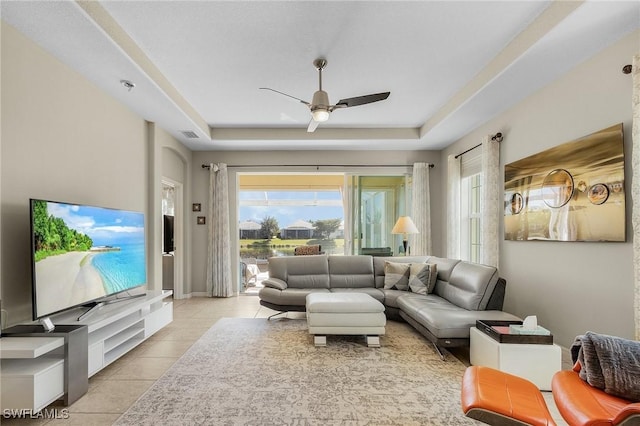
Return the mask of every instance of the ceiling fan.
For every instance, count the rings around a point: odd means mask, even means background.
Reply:
[[[323,58],[318,58],[313,63],[319,73],[319,90],[315,92],[311,102],[309,102],[271,88],[263,87],[259,89],[272,91],[297,100],[310,108],[312,118],[307,128],[307,132],[314,132],[320,123],[328,120],[330,113],[336,109],[357,106],[384,100],[389,97],[390,92],[385,92],[343,99],[333,105],[330,104],[327,92],[322,89],[322,72],[327,64],[327,60]]]

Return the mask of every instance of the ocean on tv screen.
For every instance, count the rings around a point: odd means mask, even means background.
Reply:
[[[32,200],[32,212],[34,235],[35,282],[37,314],[41,316],[145,284],[146,276],[144,217],[142,213],[88,206]]]

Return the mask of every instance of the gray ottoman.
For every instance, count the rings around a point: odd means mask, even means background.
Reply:
[[[326,335],[365,335],[369,347],[380,347],[379,336],[385,334],[386,317],[384,313],[385,309],[383,304],[366,294],[362,293],[311,293],[306,296],[306,313],[309,333],[314,335],[314,345],[319,346],[326,346]]]

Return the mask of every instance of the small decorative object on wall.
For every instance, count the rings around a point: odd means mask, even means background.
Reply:
[[[602,241],[625,241],[625,212],[623,124],[616,125],[579,139],[555,147],[509,164],[505,165],[504,224],[506,240]]]
[[[193,203],[192,206],[192,211],[195,212],[200,212],[201,210],[201,204],[199,203]]]
[[[200,225],[204,225],[206,222],[205,216],[198,216],[197,219],[197,224]]]

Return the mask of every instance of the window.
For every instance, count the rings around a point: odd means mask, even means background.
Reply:
[[[293,255],[296,245],[320,244],[323,252],[330,254],[342,254],[344,250],[344,212],[341,189],[344,180],[342,175],[329,175],[309,174],[305,175],[245,174],[239,176],[238,202],[239,200],[238,223],[241,258],[252,258],[265,259],[272,256]]]
[[[354,237],[347,248],[347,253],[360,254],[369,253],[373,250],[391,254],[398,253],[403,250],[402,235],[391,234],[392,229],[398,217],[406,215],[407,207],[407,186],[408,180],[406,176],[376,176],[352,175],[351,182],[355,182],[351,189],[354,193],[346,207],[352,211],[350,217],[352,221],[351,227]]]
[[[481,235],[481,187],[482,177],[480,149],[466,154],[462,157],[461,168],[460,193],[460,255],[463,260],[479,263],[481,260],[482,246]]]

